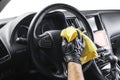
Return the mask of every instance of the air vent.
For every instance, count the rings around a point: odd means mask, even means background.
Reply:
[[[9,56],[10,57],[8,52],[1,40],[0,41],[0,63],[4,61],[8,60]]]
[[[77,27],[79,25],[77,24],[76,23],[75,18],[69,18],[67,19],[66,19],[68,26],[73,26]]]

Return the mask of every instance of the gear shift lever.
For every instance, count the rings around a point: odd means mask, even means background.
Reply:
[[[115,55],[111,55],[110,57],[109,55],[109,58],[111,66],[110,74],[112,75],[112,80],[119,80],[120,78],[119,79],[120,71],[119,73],[120,69],[118,63],[118,59]]]
[[[117,63],[118,63],[118,59],[115,55],[111,55],[110,57],[109,55],[110,65],[111,63],[111,68],[114,68]]]

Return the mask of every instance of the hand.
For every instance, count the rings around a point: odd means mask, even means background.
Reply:
[[[63,37],[62,44],[62,49],[65,57],[65,61],[68,63],[69,62],[73,62],[81,64],[79,63],[81,63],[80,58],[82,52],[84,48],[84,40],[82,36],[78,33],[78,36],[72,41],[68,43],[68,41],[64,38]]]

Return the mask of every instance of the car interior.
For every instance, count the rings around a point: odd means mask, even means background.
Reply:
[[[64,61],[61,48],[61,39],[55,35],[59,35],[56,32],[60,31],[65,28],[70,26],[74,26],[74,27],[79,29],[85,34],[93,41],[97,48],[97,52],[99,56],[97,58],[93,59],[82,66],[85,79],[86,80],[120,80],[120,41],[120,11],[118,10],[91,10],[81,11],[67,4],[53,4],[49,6],[48,6],[41,11],[39,12],[30,12],[23,14],[22,15],[0,20],[0,80],[33,80],[67,80],[67,67]],[[47,31],[50,35],[45,36]]]

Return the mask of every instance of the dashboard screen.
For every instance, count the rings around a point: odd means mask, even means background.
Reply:
[[[100,30],[95,32],[94,33],[94,39],[96,44],[102,47],[107,47],[108,45],[107,36],[104,30]]]

